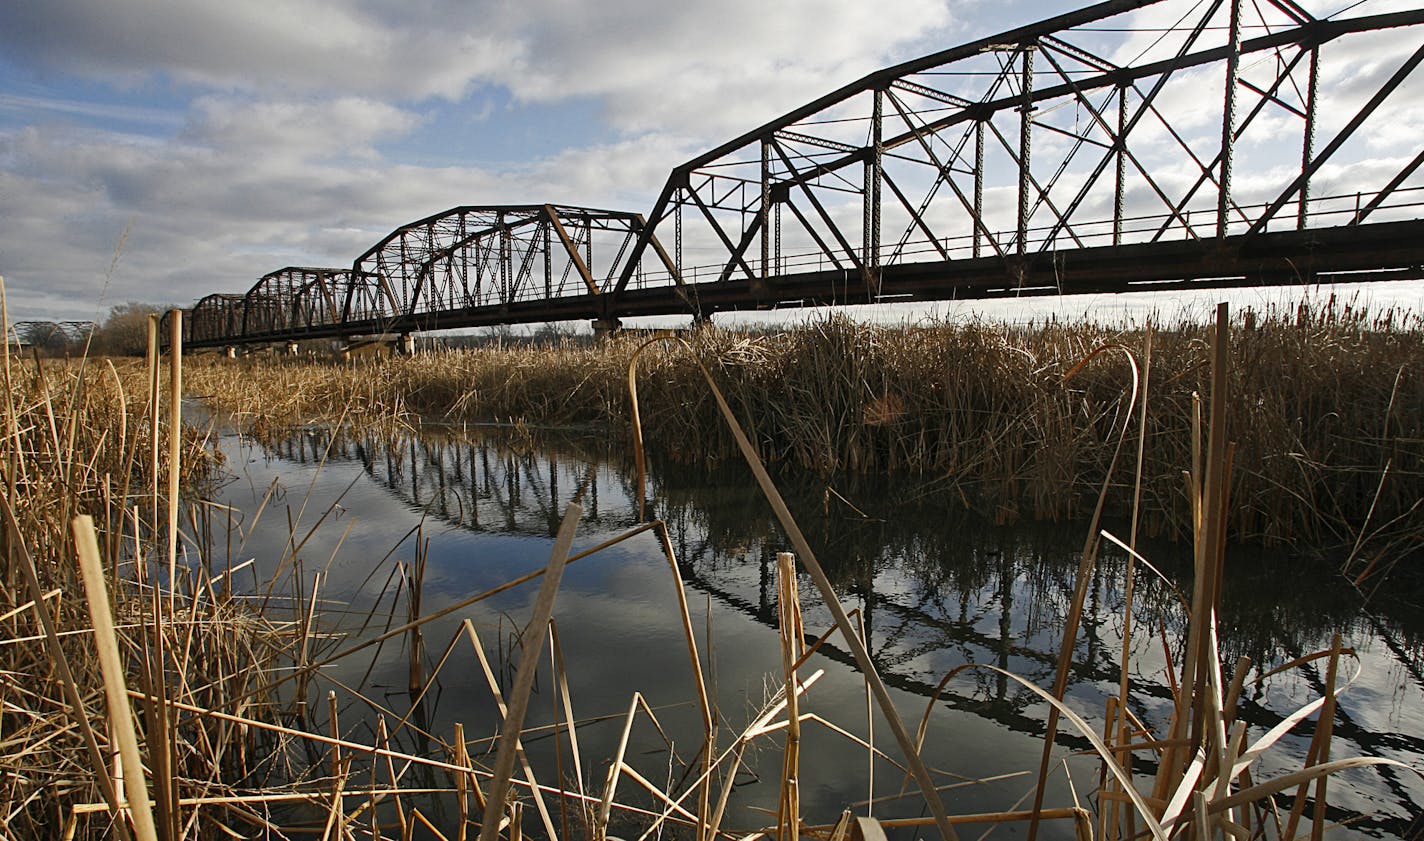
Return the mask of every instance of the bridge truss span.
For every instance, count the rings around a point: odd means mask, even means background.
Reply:
[[[28,320],[7,324],[5,342],[12,347],[59,352],[79,351],[88,343],[97,328],[94,321],[56,321]]]
[[[310,334],[341,322],[351,311],[358,311],[373,294],[377,285],[374,278],[351,269],[337,268],[288,267],[265,275],[242,299],[243,314],[242,334],[256,339],[267,337],[276,339]]]
[[[392,334],[450,328],[587,319],[613,324],[621,317],[821,305],[1424,278],[1424,14],[1420,7],[1372,13],[1369,1],[1321,16],[1319,0],[1109,0],[871,73],[674,168],[647,215],[556,204],[460,206],[401,226],[357,258],[349,269],[286,269],[265,277],[247,295],[206,297],[192,313],[197,345]]]
[[[521,321],[605,316],[604,298],[622,278],[632,278],[634,287],[644,286],[644,274],[677,282],[677,269],[655,236],[647,231],[642,214],[547,204],[516,206],[461,206],[400,227],[355,260],[354,271],[379,279],[383,294],[370,311],[344,314],[349,322],[368,322],[384,331],[475,326]],[[652,269],[629,258],[639,241]]]
[[[672,172],[649,217],[650,229],[677,243],[673,256],[701,307],[709,311],[742,307],[1095,291],[1291,282],[1419,276],[1420,250],[1423,146],[1401,159],[1381,159],[1371,148],[1424,91],[1417,68],[1424,57],[1424,10],[1318,19],[1292,0],[1185,2],[1114,0],[879,71],[689,161]],[[1346,230],[1407,220],[1356,239]],[[1321,237],[1274,234],[1320,230]]]
[[[366,311],[370,300],[378,296],[375,279],[344,268],[287,267],[264,275],[246,294],[214,294],[201,299],[189,312],[184,325],[184,344],[197,347],[258,342],[283,342],[332,336],[346,313]],[[168,336],[165,315],[164,338]]]

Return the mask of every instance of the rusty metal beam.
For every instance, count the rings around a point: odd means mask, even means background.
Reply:
[[[599,294],[599,290],[593,279],[590,268],[578,251],[577,247],[569,236],[558,215],[552,206],[545,205],[545,211],[548,221],[580,275],[591,294]]]

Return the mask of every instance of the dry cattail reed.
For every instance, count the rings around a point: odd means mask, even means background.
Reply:
[[[1050,320],[1036,323],[929,322],[900,326],[859,324],[833,316],[795,329],[760,334],[708,328],[687,336],[698,359],[706,360],[762,459],[827,474],[893,470],[1003,522],[1024,518],[1075,520],[1090,517],[1119,438],[1124,396],[1114,367],[1095,363],[1065,382],[1065,374],[1097,346],[1140,347],[1147,327]],[[1243,539],[1302,547],[1348,546],[1354,573],[1375,581],[1424,524],[1416,480],[1424,468],[1424,318],[1392,310],[1375,314],[1334,298],[1248,314],[1252,328],[1233,331],[1229,345],[1232,390],[1243,396],[1227,409],[1236,436],[1230,528]],[[351,363],[221,360],[189,366],[196,389],[262,425],[344,417],[351,425],[411,425],[422,419],[601,425],[622,440],[632,409],[625,396],[626,367],[638,343],[622,338],[599,346],[571,341],[500,345]],[[1174,324],[1154,323],[1152,405],[1140,438],[1141,491],[1109,497],[1105,517],[1137,517],[1140,533],[1191,539],[1193,514],[1180,485],[1180,470],[1191,463],[1192,395],[1209,392],[1209,327],[1184,318]],[[689,355],[653,346],[639,365],[645,409],[638,422],[660,458],[719,462],[739,455]]]

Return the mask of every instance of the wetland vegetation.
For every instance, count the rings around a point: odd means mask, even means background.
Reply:
[[[1407,804],[1418,787],[1418,757],[1387,740],[1379,757],[1335,699],[1362,655],[1337,635],[1320,650],[1281,653],[1269,636],[1221,624],[1228,539],[1334,548],[1348,579],[1368,588],[1390,579],[1418,544],[1423,394],[1419,319],[1331,304],[1202,325],[1126,331],[1091,325],[863,327],[835,318],[780,335],[703,331],[680,343],[507,347],[335,364],[284,359],[158,363],[5,359],[5,657],[0,676],[7,804],[0,831],[8,837],[264,838],[681,837],[846,838],[866,830],[838,798],[801,785],[829,769],[820,739],[846,742],[869,778],[867,811],[897,838],[996,826],[1054,837],[1297,837],[1348,821],[1369,836],[1407,831],[1409,815],[1351,817],[1380,804],[1328,775],[1374,764]],[[437,464],[406,435],[435,419],[451,425],[497,420],[517,448],[530,446],[532,425],[578,425],[632,440],[635,466],[616,481],[567,472],[540,515],[544,532],[500,545],[481,577],[460,578],[431,554],[432,510],[480,511],[478,494],[418,503],[410,530],[373,529],[391,548],[378,556],[346,495],[379,464]],[[763,462],[783,474],[815,478],[823,513],[842,506],[867,521],[895,516],[881,506],[856,507],[852,476],[894,473],[913,497],[936,496],[999,521],[1068,520],[1089,537],[1064,568],[984,556],[963,569],[932,561],[932,544],[905,538],[909,567],[857,563],[824,521],[807,537]],[[246,507],[211,481],[230,457],[253,458],[180,421],[179,372],[188,391],[274,447],[292,424],[310,422],[311,465],[288,459],[292,480],[251,485]],[[699,513],[669,480],[648,482],[641,437],[670,477],[740,457],[775,520]],[[956,624],[945,616],[877,643],[871,611],[897,617],[905,592],[964,594],[991,589],[1003,623],[996,639],[980,610],[971,637],[934,638]],[[712,649],[717,575],[754,546],[760,560],[755,642]],[[956,735],[956,723],[976,706],[1009,715],[1018,772],[986,780],[986,764],[947,768],[953,758],[992,752]],[[580,584],[581,569],[618,569],[637,545],[663,596],[636,606]],[[628,632],[634,654],[612,659],[590,632],[560,639],[560,616],[600,613]],[[1183,539],[1183,579],[1155,584],[1139,531]],[[762,691],[739,712],[719,701],[719,679],[735,665],[761,673]],[[314,492],[351,441],[363,441],[357,476],[330,499]],[[581,679],[622,700],[621,710],[575,708]],[[1047,594],[1017,630],[1008,608],[1021,584]],[[484,701],[453,720],[432,708],[446,688]],[[1307,672],[1305,696],[1280,707],[1276,674]],[[645,686],[621,666],[640,657],[665,667]],[[642,638],[636,610],[662,610],[664,634]],[[687,536],[711,532],[722,552],[699,561]],[[620,481],[624,499],[611,522],[594,515]],[[837,591],[881,590],[847,615]],[[1014,795],[958,800],[1009,779]],[[1405,638],[1398,667],[1418,670],[1417,646]],[[812,706],[820,691],[860,705]],[[912,687],[894,664],[914,664]]]
[[[834,317],[784,332],[700,331],[687,336],[691,351],[663,343],[648,350],[641,365],[642,425],[651,448],[675,460],[714,465],[738,454],[697,369],[698,359],[710,368],[762,458],[782,469],[820,474],[893,473],[1002,522],[1030,519],[1086,521],[1103,482],[1126,483],[1126,472],[1107,473],[1135,376],[1124,349],[1140,353],[1146,327],[1056,322],[1016,325],[982,322],[880,326]],[[1348,570],[1367,578],[1424,546],[1424,324],[1417,313],[1371,313],[1332,299],[1295,308],[1238,314],[1231,341],[1229,424],[1234,445],[1230,532],[1235,540],[1308,550],[1349,546]],[[321,420],[330,423],[502,422],[535,426],[594,425],[616,441],[629,441],[628,362],[644,340],[631,336],[609,343],[518,343],[337,364],[258,356],[236,363],[212,359],[192,368],[193,391],[260,427]],[[1207,325],[1185,321],[1153,329],[1140,516],[1146,533],[1189,538],[1192,516],[1181,474],[1191,464],[1193,397],[1208,392]],[[1108,515],[1126,516],[1134,497],[1121,492],[1108,498]]]

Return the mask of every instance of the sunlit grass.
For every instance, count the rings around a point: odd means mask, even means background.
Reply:
[[[1086,322],[1013,325],[984,322],[876,326],[834,317],[786,332],[754,334],[712,329],[687,336],[745,422],[759,454],[777,466],[816,473],[895,471],[1005,523],[1022,518],[1085,519],[1105,477],[1122,398],[1122,372],[1096,363],[1066,379],[1069,369],[1093,347],[1111,343],[1139,346],[1145,325],[1117,327]],[[1232,428],[1236,430],[1232,537],[1303,548],[1344,547],[1356,575],[1418,548],[1424,525],[1424,325],[1417,314],[1370,313],[1334,300],[1238,316],[1232,338]],[[192,367],[194,389],[258,425],[341,419],[352,423],[446,421],[600,426],[614,439],[625,441],[629,410],[621,380],[637,339],[625,338],[597,347],[584,343],[518,344],[335,364],[257,356],[234,363],[218,360]],[[1192,395],[1205,390],[1205,326],[1186,322],[1155,326],[1154,414],[1147,432],[1141,518],[1148,533],[1188,536],[1191,512],[1180,472],[1188,462]],[[646,434],[652,448],[674,460],[715,462],[735,456],[733,442],[717,421],[710,398],[696,388],[691,356],[654,348],[643,365]],[[1109,503],[1108,516],[1125,516],[1121,500]]]

